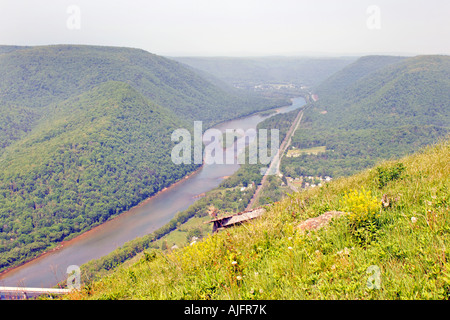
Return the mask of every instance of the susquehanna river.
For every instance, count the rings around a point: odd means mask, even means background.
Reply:
[[[50,288],[67,278],[66,270],[68,266],[73,265],[80,266],[90,260],[99,258],[106,255],[126,242],[154,231],[169,222],[178,212],[186,209],[196,201],[196,196],[217,187],[225,176],[231,175],[239,168],[239,164],[205,164],[195,174],[151,198],[143,204],[132,209],[68,242],[60,249],[46,254],[0,276],[0,286],[14,286]],[[215,127],[223,132],[227,129],[241,129],[246,130],[252,128],[256,129],[257,124],[273,115],[263,116],[256,114],[247,117],[225,122]],[[274,109],[279,113],[285,113],[299,108],[305,104],[305,100],[301,98],[295,98],[292,105]]]

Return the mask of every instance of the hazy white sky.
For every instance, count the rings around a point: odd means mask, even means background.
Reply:
[[[0,44],[18,45],[75,44],[88,44],[122,46],[140,48],[161,55],[232,55],[236,56],[253,55],[292,55],[318,53],[327,54],[358,54],[373,53],[450,54],[450,0],[316,0],[312,1],[294,0],[106,0],[0,0]]]

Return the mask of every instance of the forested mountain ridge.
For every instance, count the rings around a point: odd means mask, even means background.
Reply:
[[[264,84],[277,84],[282,83],[286,84],[290,83],[299,86],[312,86],[317,85],[330,76],[355,60],[355,57],[334,57],[330,58],[308,57],[254,57],[242,58],[238,57],[234,58],[228,57],[176,57],[173,59],[209,73],[232,85],[246,87]]]
[[[406,57],[396,56],[364,56],[335,73],[324,81],[314,88],[314,92],[320,95],[324,94],[328,96],[335,94],[342,94],[344,89],[361,79],[387,66],[398,63],[406,59]]]
[[[42,115],[41,108],[49,104],[64,100],[74,95],[80,94],[106,81],[120,81],[128,83],[139,92],[159,105],[169,109],[187,120],[200,120],[205,122],[204,127],[229,119],[280,104],[281,101],[273,102],[229,88],[225,90],[200,76],[192,70],[175,61],[138,49],[111,47],[74,45],[53,45],[51,46],[23,47],[4,47],[0,52],[0,68],[2,72],[0,84],[0,105],[2,130],[0,130],[0,145],[5,146],[17,139],[24,133],[28,132]]]
[[[218,85],[211,79],[206,79],[179,63],[138,49],[69,45],[32,47],[0,47],[0,270],[18,264],[60,242],[89,229],[124,211],[194,171],[199,165],[176,165],[171,161],[172,133],[177,128],[191,128],[194,120],[202,120],[204,129],[215,123],[285,104],[284,100],[271,100],[244,93],[223,84]]]
[[[51,119],[38,125],[27,136],[8,148],[1,158],[0,185],[0,268],[33,256],[49,246],[70,236],[84,231],[135,205],[193,171],[197,165],[174,165],[170,157],[170,151],[174,144],[170,139],[171,133],[184,124],[168,111],[152,103],[127,84],[119,82],[107,82],[87,92],[51,107],[57,109]]]
[[[333,110],[348,113],[344,119],[336,119],[336,124],[347,125],[351,120],[353,125],[358,125],[352,118],[347,115],[357,115],[365,120],[359,123],[359,127],[365,127],[375,121],[382,122],[386,125],[430,125],[447,126],[450,122],[449,104],[450,100],[450,56],[418,56],[395,63],[390,63],[376,72],[369,72],[366,76],[358,78],[348,84],[345,89],[335,88],[338,81],[334,81],[334,86],[321,85],[317,90],[322,104],[328,110]],[[327,116],[337,115],[336,113]],[[366,117],[362,117],[363,113]]]
[[[425,145],[433,143],[450,133],[450,56],[420,56],[403,59],[382,58],[378,56],[363,57],[316,88],[320,98],[305,112],[304,123],[293,137],[292,146],[301,150],[314,147],[325,147],[327,151],[314,155],[303,154],[295,158],[284,158],[282,167],[287,176],[322,175],[337,176],[348,175],[372,165],[378,160],[399,157],[417,150]],[[384,67],[380,67],[380,62],[389,62]],[[367,68],[368,64],[377,68]]]

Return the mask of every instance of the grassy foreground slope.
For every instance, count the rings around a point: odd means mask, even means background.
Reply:
[[[147,252],[142,260],[131,266],[117,268],[114,273],[65,297],[71,299],[448,299],[450,295],[450,226],[449,204],[450,172],[450,142],[447,140],[435,146],[428,147],[420,152],[396,161],[385,162],[351,177],[336,179],[322,187],[295,194],[268,208],[268,212],[260,219],[213,235],[194,245],[165,254],[158,250]],[[328,227],[312,231],[302,231],[297,227],[305,219],[318,216],[329,210],[340,210],[348,213],[332,221]]]
[[[92,260],[81,266],[82,282],[91,282],[104,276],[117,266],[131,263],[142,256],[143,251],[153,248],[167,250],[175,246],[180,248],[190,244],[194,236],[201,239],[212,233],[211,224],[204,224],[211,219],[209,213],[214,209],[218,217],[244,211],[251,200],[256,190],[256,186],[261,183],[262,178],[261,171],[262,164],[250,164],[248,160],[248,152],[246,152],[247,159],[236,172],[222,181],[218,187],[207,192],[199,199],[185,210],[177,213],[168,223],[153,232],[130,241],[101,258]],[[282,142],[298,110],[295,110],[284,114],[278,114],[263,121],[257,125],[257,129],[278,129]],[[280,198],[283,192],[279,191]],[[270,196],[275,195],[271,192]]]

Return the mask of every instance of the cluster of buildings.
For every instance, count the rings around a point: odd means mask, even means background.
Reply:
[[[296,178],[286,177],[286,178],[289,183],[292,184],[297,187],[305,188],[309,188],[320,187],[324,184],[332,180],[332,178],[328,176],[301,176]]]

